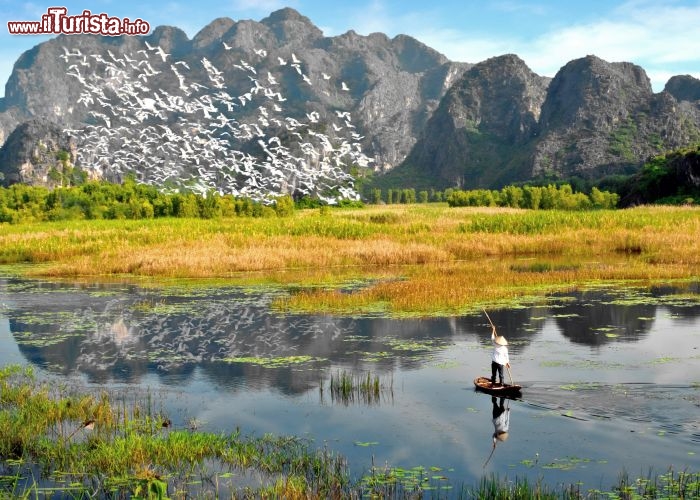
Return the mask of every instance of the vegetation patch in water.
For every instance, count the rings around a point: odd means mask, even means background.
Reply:
[[[593,369],[597,370],[604,369],[619,369],[624,367],[625,365],[621,363],[608,362],[604,362],[592,360],[547,360],[540,362],[540,367],[549,367],[553,368],[568,367],[583,369]],[[566,389],[573,390],[573,387],[577,387],[579,386],[568,385],[561,387]]]
[[[297,356],[273,357],[232,357],[222,358],[220,361],[228,363],[238,363],[255,365],[267,368],[278,368],[304,364],[308,363],[323,362],[328,361],[324,358],[320,358],[306,355],[299,355]]]
[[[196,485],[214,484],[213,479],[233,472],[239,478],[251,471],[259,478],[254,488],[236,486],[226,495],[260,497],[307,497],[320,498],[347,491],[350,483],[344,459],[326,450],[313,451],[305,441],[292,437],[265,436],[246,438],[236,432],[229,435],[206,433],[174,428],[168,418],[156,411],[151,401],[126,403],[104,392],[98,395],[84,394],[36,381],[32,370],[12,366],[0,370],[0,469],[0,494],[20,497],[61,495],[117,497],[127,496],[162,497],[168,492],[184,496]]]
[[[357,352],[362,356],[363,361],[374,362],[392,358],[398,355],[405,359],[414,359],[421,360],[426,358],[437,352],[448,348],[449,344],[443,340],[433,339],[421,340],[413,339],[409,340],[393,337],[387,337],[378,339],[391,350],[371,352],[367,351],[361,351]],[[406,353],[413,353],[413,356],[407,356]]]
[[[184,279],[256,286],[300,284],[304,290],[277,297],[274,303],[279,310],[355,314],[378,314],[398,317],[436,315],[458,315],[478,311],[483,304],[514,303],[577,287],[615,283],[648,285],[677,283],[697,275],[700,268],[696,244],[700,236],[696,208],[639,207],[627,210],[572,211],[453,208],[437,204],[429,206],[393,206],[333,210],[321,218],[316,211],[300,210],[283,219],[218,218],[214,220],[168,219],[138,220],[77,220],[7,225],[0,239],[0,261],[13,265],[11,271],[43,277],[151,281],[161,284],[178,279]],[[343,283],[368,279],[366,286],[353,293],[342,293]],[[679,301],[698,300],[692,292]],[[489,231],[472,231],[476,225]],[[533,262],[522,261],[526,254]],[[32,265],[15,266],[24,261]]]
[[[355,441],[353,444],[356,446],[363,447],[367,447],[374,446],[379,444],[379,442],[375,441],[365,442],[359,441]]]
[[[379,404],[383,395],[389,398],[393,399],[393,378],[386,382],[381,382],[378,375],[372,375],[370,371],[365,374],[355,374],[349,373],[344,370],[331,375],[328,385],[328,390],[334,403],[340,403],[347,405],[354,403],[360,403],[368,405],[372,405]],[[324,383],[319,386],[320,393],[322,398],[324,393]]]
[[[543,469],[573,470],[578,466],[582,464],[587,464],[593,461],[589,458],[566,457],[564,458],[556,458],[551,462],[542,466]]]
[[[394,358],[395,354],[391,352],[385,351],[371,352],[366,351],[357,353],[361,355],[361,359],[366,362],[378,362],[384,360]]]
[[[448,369],[457,368],[461,366],[461,365],[462,364],[455,360],[445,360],[447,361],[438,362],[433,365],[435,367],[439,369]]]
[[[660,357],[652,360],[648,362],[648,363],[653,365],[664,364],[672,363],[677,361],[677,358],[669,357]]]
[[[580,383],[576,383],[568,384],[560,386],[560,389],[569,391],[573,391],[596,390],[602,387],[600,384],[593,382],[584,382]]]
[[[74,333],[75,334],[67,333],[53,333],[39,334],[27,332],[15,332],[15,340],[18,345],[36,347],[42,348],[57,345],[63,343],[71,338],[82,337],[82,334]]]
[[[365,494],[371,497],[383,497],[391,494],[403,491],[412,491],[416,492],[436,489],[430,470],[423,466],[417,466],[409,469],[397,467],[377,467],[373,466],[370,470],[370,472],[362,477],[361,482]],[[446,476],[440,476],[439,481],[447,480]],[[446,489],[452,486],[444,485]]]

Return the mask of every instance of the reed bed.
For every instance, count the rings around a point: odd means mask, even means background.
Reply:
[[[688,207],[641,207],[625,210],[569,211],[537,211],[497,208],[450,208],[444,205],[408,205],[400,206],[374,206],[360,209],[302,210],[287,218],[156,219],[132,221],[75,221],[4,226],[0,238],[0,264],[31,263],[24,271],[31,276],[105,279],[109,277],[226,279],[231,282],[310,286],[276,302],[275,307],[292,310],[352,313],[379,312],[396,315],[455,314],[484,303],[513,300],[567,287],[612,280],[644,284],[699,279],[700,255],[696,248],[700,237],[700,208]],[[340,293],[338,285],[365,279],[369,286],[354,293]]]
[[[343,370],[336,373],[336,375],[331,374],[328,389],[332,402],[342,404],[346,406],[355,403],[365,404],[369,406],[380,404],[383,393],[388,398],[393,399],[393,381],[388,384],[381,383],[378,375],[373,375],[369,371],[365,375],[349,373]],[[323,383],[320,383],[319,389],[323,398]]]
[[[277,436],[243,437],[238,431],[231,434],[203,432],[193,428],[176,428],[166,416],[156,410],[157,406],[150,396],[143,400],[106,393],[94,394],[38,380],[30,368],[0,367],[0,498],[50,497],[55,498],[279,498],[302,499],[341,498],[511,498],[553,499],[642,498],[697,498],[700,494],[700,476],[698,472],[676,471],[634,480],[623,474],[610,491],[586,490],[579,484],[554,488],[520,479],[485,477],[476,485],[453,485],[444,477],[422,467],[404,469],[390,466],[372,467],[360,477],[351,478],[346,460],[326,449],[312,449],[304,439]],[[382,389],[377,376],[340,373],[331,383],[342,399],[352,398],[353,394],[376,400]]]
[[[168,491],[173,497],[184,498],[192,495],[191,486],[196,479],[207,478],[207,496],[298,498],[341,498],[350,486],[345,459],[325,450],[313,450],[306,441],[292,437],[263,436],[246,438],[237,433],[219,434],[200,432],[185,428],[175,429],[168,418],[156,411],[152,401],[127,401],[106,393],[97,396],[50,386],[35,379],[31,370],[13,366],[0,369],[0,496],[23,497],[37,494],[85,497],[120,497],[165,498]],[[245,478],[252,472],[258,479],[253,487]],[[69,492],[62,479],[66,475],[72,479]]]

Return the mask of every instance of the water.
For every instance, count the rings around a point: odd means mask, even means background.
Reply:
[[[583,481],[583,488],[609,489],[624,471],[634,478],[674,470],[700,471],[700,303],[666,288],[643,291],[615,287],[551,296],[536,305],[488,312],[501,333],[509,339],[513,380],[524,387],[522,400],[503,401],[509,416],[509,438],[493,447],[492,397],[474,391],[472,379],[490,372],[490,328],[485,316],[401,320],[277,314],[268,307],[281,290],[246,290],[234,287],[202,288],[146,288],[125,284],[75,284],[25,280],[7,277],[0,281],[0,364],[31,364],[44,376],[89,386],[150,392],[169,415],[175,427],[197,425],[200,429],[218,432],[239,429],[245,434],[261,435],[267,433],[303,436],[346,456],[356,477],[366,473],[372,464],[408,468],[422,466],[438,483],[473,484],[484,474],[496,473],[503,478],[527,477],[553,486]],[[380,400],[372,403],[335,401],[328,390],[330,378],[344,371],[358,375],[370,373],[381,378]],[[276,360],[268,365],[234,362],[242,357]],[[309,356],[295,365],[289,356]]]

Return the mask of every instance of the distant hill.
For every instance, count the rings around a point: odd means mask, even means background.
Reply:
[[[600,178],[610,175],[635,173],[650,156],[700,142],[700,81],[687,75],[673,76],[661,93],[654,93],[643,68],[627,62],[606,62],[592,55],[569,62],[551,79],[534,74],[517,55],[507,54],[474,64],[449,61],[446,57],[407,35],[390,38],[378,32],[365,37],[352,32],[328,38],[304,16],[290,8],[275,11],[260,22],[222,18],[213,21],[190,40],[179,28],[160,26],[146,37],[59,36],[24,53],[16,62],[0,105],[0,173],[5,184],[16,182],[50,185],[47,173],[56,167],[57,154],[68,149],[70,156],[60,161],[79,162],[81,150],[56,131],[103,124],[104,106],[97,102],[79,102],[84,89],[67,68],[66,54],[80,52],[77,69],[86,74],[99,60],[118,61],[136,80],[135,57],[159,46],[170,58],[148,79],[155,98],[179,93],[176,71],[186,72],[187,80],[210,86],[211,76],[203,65],[204,58],[222,74],[229,98],[239,96],[251,84],[251,75],[240,71],[241,62],[255,60],[259,77],[276,79],[286,90],[285,114],[300,120],[317,113],[316,132],[330,133],[339,112],[350,112],[357,142],[374,161],[376,186],[442,188],[499,188],[510,183],[535,179]],[[216,112],[241,121],[257,119],[258,110],[251,106],[230,112],[218,105]],[[298,57],[309,84],[296,77],[290,64],[293,56]],[[263,154],[253,139],[241,149],[252,154]],[[197,168],[192,167],[187,175],[197,176]],[[279,127],[279,131],[291,135],[294,131]],[[165,119],[177,122],[177,113]],[[113,91],[121,84],[112,79]]]
[[[575,177],[591,180],[617,174],[632,174],[649,158],[665,151],[700,143],[700,81],[689,76],[671,78],[665,91],[655,94],[643,69],[630,63],[610,63],[591,56],[569,62],[549,81],[532,73],[517,56],[508,55],[490,59],[472,67],[452,86],[429,121],[422,135],[404,163],[380,181],[388,185],[404,183],[406,178],[417,177],[433,187],[495,188],[510,183],[544,178],[553,180]]]

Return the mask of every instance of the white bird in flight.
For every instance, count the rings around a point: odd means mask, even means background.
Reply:
[[[342,136],[349,131],[335,123],[326,124],[334,137],[326,136],[319,125],[322,121],[319,111],[299,111],[285,117],[283,87],[287,80],[279,81],[268,70],[266,78],[252,77],[257,74],[256,67],[241,59],[238,65],[230,63],[223,72],[205,58],[188,64],[184,61],[166,62],[170,56],[159,45],[153,46],[144,41],[147,50],[109,54],[108,60],[95,53],[85,57],[77,48],[73,53],[63,49],[68,74],[79,79],[82,90],[78,101],[97,122],[70,132],[80,142],[78,161],[87,169],[102,173],[109,171],[120,177],[132,173],[141,182],[161,187],[167,178],[169,189],[193,190],[203,194],[212,189],[217,192],[248,196],[260,201],[295,192],[335,201],[340,198],[356,196],[352,177],[342,169],[348,164],[367,165],[372,161],[361,153],[360,144]],[[256,157],[239,149],[249,140],[263,141],[265,155]],[[301,72],[301,60],[293,53],[289,54],[298,79],[311,85],[314,75]],[[185,68],[195,75],[200,68],[212,83],[207,85],[192,81],[180,72],[179,68]],[[249,79],[226,81],[236,69],[243,71]],[[336,110],[337,116],[349,126],[350,113]],[[84,75],[78,70],[82,64],[90,64],[90,71]],[[267,57],[265,49],[254,49],[257,56]],[[320,77],[328,81],[332,76],[322,72]],[[156,52],[160,57],[150,58],[150,52]],[[234,49],[223,41],[225,50]],[[289,64],[278,56],[281,65]],[[175,80],[174,84],[166,85],[168,79]],[[343,191],[332,186],[343,186]],[[343,90],[349,90],[343,81]]]

